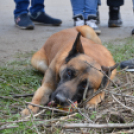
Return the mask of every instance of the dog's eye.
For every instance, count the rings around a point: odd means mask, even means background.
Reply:
[[[72,74],[71,70],[67,70],[68,77],[69,76],[73,75]]]
[[[87,80],[84,80],[81,84],[82,89],[85,89],[87,85]]]
[[[85,84],[81,86],[83,87],[81,88],[85,89],[87,85],[88,84]]]

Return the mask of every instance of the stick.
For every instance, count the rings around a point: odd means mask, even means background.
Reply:
[[[35,94],[27,94],[21,95],[17,94],[19,95],[15,94],[17,95],[12,95],[13,98],[26,97],[32,96],[31,97]]]
[[[28,108],[29,111],[31,115],[31,118],[30,118],[34,128],[35,128],[35,129],[37,133],[37,134],[41,134],[40,133],[38,130],[38,129],[33,120],[33,114],[31,110],[31,109]]]
[[[44,109],[52,110],[55,111],[68,114],[69,112],[62,110],[54,108],[46,107],[40,106],[42,105],[34,104],[29,102],[25,102],[26,104],[30,104],[30,105]]]
[[[12,128],[16,128],[20,126],[16,125],[14,126],[8,125],[10,126],[5,125],[1,127],[0,126],[0,130],[8,129]]]
[[[116,96],[120,96],[127,97],[134,98],[134,96],[127,95],[121,94],[117,94],[112,92],[108,90],[102,89],[107,93],[112,94]]]
[[[100,124],[95,124],[91,123],[93,124],[89,123],[68,123],[70,124],[66,123],[65,124],[64,123],[62,127],[67,129],[71,128],[69,129],[74,128],[101,128],[99,129],[104,128],[129,128],[134,127],[134,123],[116,123],[112,124],[114,123]]]
[[[109,133],[112,134],[133,134],[134,132],[133,128],[132,130],[128,130],[113,132],[115,133]]]
[[[24,102],[22,101],[21,101],[10,96],[0,96],[0,98],[9,100],[13,100],[18,102],[18,101],[22,103]]]
[[[131,108],[126,106],[122,103],[113,95],[112,94],[113,99],[117,102],[123,107],[130,110],[130,111],[134,112],[134,109]]]
[[[69,102],[74,105],[75,109],[84,117],[85,117],[85,118],[88,122],[92,122],[93,124],[93,121],[89,119],[89,117],[81,112],[82,111],[78,108],[76,106],[69,98],[68,101]]]
[[[84,105],[94,97],[103,91],[101,90],[103,89],[98,89],[94,94],[89,96],[83,103],[78,106],[81,107]]]
[[[83,101],[87,100],[86,99],[86,97],[88,89],[89,84],[89,80],[88,79],[86,87],[83,94]]]

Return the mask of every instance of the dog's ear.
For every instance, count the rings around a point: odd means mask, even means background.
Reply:
[[[118,63],[110,67],[101,66],[102,71],[106,74],[104,75],[101,83],[101,87],[102,89],[106,87],[108,83],[110,77],[113,70],[117,68],[119,64]]]
[[[84,53],[84,51],[81,41],[80,37],[81,35],[80,31],[77,35],[76,39],[73,46],[68,55],[66,59],[66,63],[67,62],[72,58],[76,56],[76,55],[80,53]]]

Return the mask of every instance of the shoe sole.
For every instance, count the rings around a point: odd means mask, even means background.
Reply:
[[[35,25],[39,25],[48,26],[57,26],[61,25],[62,22],[57,24],[47,24],[40,22],[32,21]]]
[[[108,27],[118,27],[122,26],[122,21],[118,22],[114,20],[112,20],[108,22]]]
[[[23,30],[33,30],[34,28],[35,27],[31,25],[31,26],[26,27],[18,26],[20,25],[15,24],[17,27]]]
[[[121,27],[122,25],[123,24],[116,25],[118,24],[108,24],[108,27]]]

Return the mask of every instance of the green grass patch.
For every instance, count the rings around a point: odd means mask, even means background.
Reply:
[[[0,124],[6,122],[15,121],[13,120],[18,120],[20,117],[19,113],[21,109],[25,107],[24,100],[27,101],[31,101],[31,97],[23,98],[24,97],[17,98],[13,98],[12,95],[21,94],[31,94],[35,92],[37,88],[41,85],[42,77],[43,79],[43,74],[33,69],[31,65],[30,64],[30,58],[28,58],[32,56],[31,52],[29,55],[31,56],[27,57],[28,53],[27,53],[25,58],[25,54],[21,55],[19,59],[19,56],[16,60],[5,64],[5,66],[0,66],[0,96],[8,97],[6,98],[0,98]],[[5,134],[13,133],[17,134],[24,133],[34,133],[35,130],[30,128],[30,125],[32,128],[31,122],[27,123],[18,123],[19,127],[16,128],[6,129],[2,131],[0,131],[0,133]],[[28,126],[27,128],[26,130],[26,126]]]
[[[115,61],[118,62],[119,62],[133,58],[134,58],[134,38],[132,37],[128,37],[130,38],[121,39],[117,39],[113,41],[105,43],[104,42],[104,46],[106,46],[110,52],[111,52],[113,56]]]

